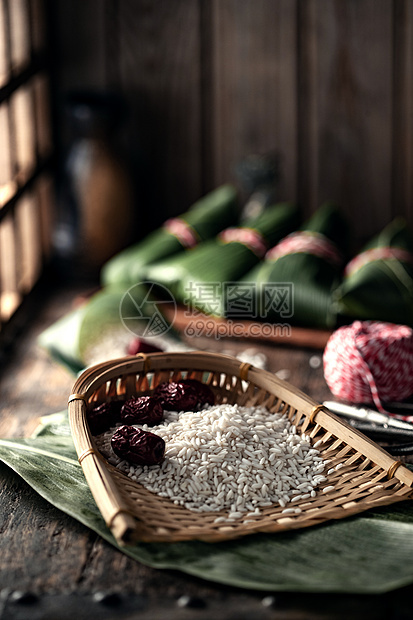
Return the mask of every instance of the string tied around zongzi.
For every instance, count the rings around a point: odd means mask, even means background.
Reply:
[[[267,248],[266,242],[263,236],[255,229],[246,227],[230,227],[221,232],[218,238],[221,242],[226,243],[238,242],[246,246],[257,256],[261,258],[265,255]]]
[[[284,238],[279,243],[269,250],[265,256],[266,260],[275,261],[280,258],[289,254],[302,253],[310,254],[324,259],[337,267],[341,266],[343,259],[342,255],[335,244],[324,235],[318,232],[305,230],[292,233]]]
[[[344,273],[347,278],[353,275],[361,268],[374,261],[388,259],[392,259],[408,263],[413,264],[413,254],[410,252],[401,248],[386,246],[368,249],[359,254],[350,261],[347,265]]]
[[[191,248],[196,246],[199,241],[199,237],[196,232],[186,221],[181,218],[170,218],[164,223],[163,227],[167,232],[176,237],[181,244],[185,248]]]

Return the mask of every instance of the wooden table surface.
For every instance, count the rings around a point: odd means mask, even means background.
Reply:
[[[77,619],[90,618],[94,613],[101,618],[179,619],[254,620],[281,619],[367,619],[412,618],[412,587],[378,596],[356,595],[277,593],[250,591],[217,585],[173,571],[148,568],[122,554],[78,522],[51,506],[6,466],[0,463],[0,618],[10,620],[24,618]],[[68,311],[83,288],[68,287],[45,296],[40,308],[22,333],[3,367],[0,379],[0,437],[17,437],[30,434],[37,425],[39,416],[64,409],[74,380],[70,374],[51,360],[35,343],[39,333]],[[320,351],[261,344],[257,348],[267,356],[269,371],[283,370],[284,378],[319,401],[331,396],[323,378]],[[253,345],[239,340],[213,340],[196,338],[196,346],[201,349],[236,353]]]

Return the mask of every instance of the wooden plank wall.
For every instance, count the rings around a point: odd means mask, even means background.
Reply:
[[[398,214],[406,216],[413,226],[413,0],[57,0],[54,11],[58,32],[58,74],[56,82],[58,97],[71,89],[88,87],[116,89],[124,95],[132,111],[129,130],[147,165],[146,173],[136,169],[137,178],[141,174],[151,204],[154,221],[183,210],[202,194],[221,183],[234,180],[234,165],[248,154],[277,150],[282,164],[278,198],[299,201],[307,215],[327,198],[339,202],[352,220],[358,241],[363,241]]]

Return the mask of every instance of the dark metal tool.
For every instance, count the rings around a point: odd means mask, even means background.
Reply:
[[[322,404],[333,412],[349,418],[372,423],[383,426],[386,428],[395,428],[408,431],[413,429],[413,424],[393,417],[387,414],[381,413],[372,409],[367,408],[363,408],[332,401],[326,401]]]
[[[391,444],[384,447],[391,455],[398,456],[413,454],[413,424],[367,408],[360,408],[331,401],[326,401],[322,404],[335,413],[348,418],[348,423],[356,429],[375,440]]]

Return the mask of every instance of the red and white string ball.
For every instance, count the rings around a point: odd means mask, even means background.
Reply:
[[[374,403],[379,411],[386,411],[382,403],[404,400],[413,394],[413,330],[408,326],[372,321],[356,321],[350,325],[339,328],[331,336],[326,346],[323,357],[325,379],[331,391],[337,398],[355,403]]]

